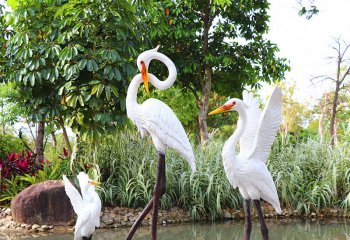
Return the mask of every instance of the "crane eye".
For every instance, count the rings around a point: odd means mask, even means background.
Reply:
[[[237,104],[235,103],[237,102],[233,101],[233,105]]]
[[[144,61],[139,62],[142,64],[144,64]]]

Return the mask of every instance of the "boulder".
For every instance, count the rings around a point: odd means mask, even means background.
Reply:
[[[70,201],[65,192],[63,181],[57,180],[49,180],[31,186],[25,189],[16,196],[11,202],[11,209],[13,220],[20,223],[46,225],[60,225],[67,226],[74,216],[74,212]]]

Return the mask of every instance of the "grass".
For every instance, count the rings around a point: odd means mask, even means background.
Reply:
[[[347,209],[350,205],[350,157],[346,142],[333,150],[328,143],[321,143],[311,139],[292,145],[287,139],[276,141],[272,149],[268,165],[277,187],[282,206],[296,209],[302,213],[308,213],[324,207],[337,206]],[[214,219],[222,215],[224,208],[241,207],[242,201],[239,191],[233,189],[226,178],[222,164],[221,151],[224,142],[220,140],[213,140],[205,147],[196,146],[194,150],[198,172],[192,173],[186,161],[173,151],[168,151],[166,158],[167,190],[161,201],[161,208],[168,209],[176,206],[187,209],[194,220],[202,215],[206,215],[210,218]],[[100,178],[102,182],[101,195],[105,203],[112,205],[118,204],[122,206],[133,207],[144,207],[151,198],[154,184],[157,166],[157,155],[150,139],[141,140],[137,134],[128,132],[122,132],[117,135],[105,137],[98,147],[96,155],[96,164],[100,172]]]

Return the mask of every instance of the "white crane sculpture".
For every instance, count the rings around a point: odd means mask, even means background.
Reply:
[[[89,179],[88,175],[83,172],[80,172],[77,177],[78,178],[81,192],[81,195],[79,192],[67,178],[64,174],[63,176],[64,184],[66,193],[70,200],[74,211],[78,215],[75,227],[75,233],[74,240],[91,240],[96,227],[100,226],[101,201],[98,195],[95,191],[95,187],[94,186],[100,184],[97,182]]]
[[[224,105],[208,114],[211,115],[223,112],[237,111],[239,115],[239,119],[237,124],[237,128],[231,137],[225,143],[222,151],[223,163],[226,174],[229,181],[234,188],[238,187],[240,192],[244,199],[245,223],[244,240],[250,239],[251,229],[250,204],[250,200],[253,200],[259,216],[262,235],[264,240],[269,239],[268,234],[268,229],[265,222],[260,203],[260,199],[263,199],[271,204],[277,213],[281,213],[280,203],[272,177],[265,164],[267,160],[277,131],[282,120],[282,95],[280,87],[275,87],[263,111],[260,110],[259,105],[252,95],[245,91],[243,93],[243,100],[233,98],[227,101]],[[235,150],[238,140],[240,145],[240,153],[237,155]]]
[[[137,127],[140,133],[142,138],[149,134],[150,135],[158,153],[158,166],[156,180],[152,198],[143,211],[137,219],[127,235],[126,240],[131,240],[137,228],[147,214],[153,207],[151,235],[153,240],[157,240],[157,227],[158,209],[160,198],[166,192],[165,153],[168,147],[176,150],[181,156],[185,158],[191,167],[192,171],[196,170],[194,155],[189,141],[183,127],[173,111],[164,103],[156,99],[149,99],[141,104],[137,104],[137,92],[140,84],[143,82],[145,86],[146,92],[148,92],[148,82],[160,90],[165,90],[174,84],[177,74],[176,68],[174,64],[168,57],[158,51],[159,46],[155,48],[144,52],[139,55],[137,59],[137,65],[141,73],[136,75],[132,80],[127,91],[126,103],[127,115]],[[148,67],[152,59],[159,60],[165,64],[168,69],[169,74],[166,80],[162,81],[152,74],[148,73]]]

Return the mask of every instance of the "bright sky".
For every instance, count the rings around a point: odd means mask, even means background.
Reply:
[[[314,100],[320,97],[323,92],[330,89],[330,86],[320,85],[312,86],[310,80],[313,76],[317,76],[325,74],[334,75],[335,69],[335,63],[331,63],[326,58],[329,56],[334,56],[334,51],[329,47],[333,42],[332,38],[341,36],[346,42],[350,43],[350,22],[349,18],[350,4],[350,0],[315,0],[315,4],[320,12],[309,20],[298,15],[300,7],[296,0],[269,0],[270,4],[270,31],[267,37],[273,42],[277,44],[280,50],[280,56],[290,60],[291,71],[286,76],[286,81],[295,81],[297,85],[296,95],[297,101],[309,101],[310,97]]]

